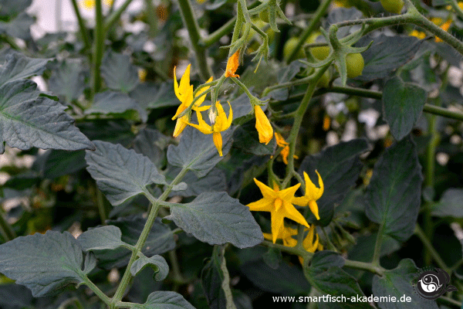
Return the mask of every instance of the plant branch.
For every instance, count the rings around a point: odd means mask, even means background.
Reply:
[[[2,212],[0,212],[0,232],[5,240],[6,242],[14,239],[15,237],[16,239],[16,235],[10,224],[8,223],[4,217]]]
[[[428,239],[423,231],[419,226],[418,223],[415,227],[415,232],[414,230],[415,235],[419,238],[438,266],[444,270],[445,271],[449,273],[450,271],[449,267],[446,264],[442,259],[438,253],[434,248],[432,244]]]
[[[84,280],[84,284],[94,292],[104,303],[108,305],[111,303],[111,299],[94,284],[85,274],[82,278]]]
[[[94,40],[93,63],[92,79],[93,83],[92,92],[93,95],[98,92],[101,86],[101,81],[100,68],[103,56],[104,50],[104,45],[105,35],[103,19],[102,6],[102,0],[95,0],[95,14],[96,22],[94,32]]]
[[[86,26],[84,21],[81,15],[80,10],[77,3],[77,0],[71,0],[74,11],[79,25],[79,28],[83,41],[86,50],[91,50],[91,45]]]
[[[199,29],[199,26],[195,17],[189,0],[178,0],[179,6],[181,13],[183,21],[188,31],[193,49],[194,49],[196,58],[200,72],[200,75],[203,80],[207,80],[213,75],[211,70],[207,62],[206,48],[200,44],[202,40]]]
[[[367,263],[363,262],[348,260],[346,258],[344,266],[346,267],[355,269],[360,270],[365,270],[381,276],[385,273],[385,269],[380,266],[377,266],[371,263]]]
[[[107,33],[112,27],[120,18],[124,11],[125,11],[132,1],[133,0],[126,0],[117,10],[113,12],[107,17],[104,28],[104,32]]]

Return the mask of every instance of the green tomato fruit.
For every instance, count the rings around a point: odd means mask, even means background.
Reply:
[[[319,47],[314,47],[310,49],[311,52],[314,57],[319,60],[323,60],[327,58],[328,57],[330,52],[330,48],[327,46],[323,46]]]
[[[267,10],[266,10],[259,12],[259,16],[260,20],[261,20],[266,23],[269,23],[269,14]]]
[[[293,37],[286,41],[286,42],[283,49],[283,53],[284,59],[288,59],[291,54],[298,44],[299,38],[295,37]],[[296,57],[297,59],[304,58],[305,58],[305,55],[302,49],[300,49],[297,54]]]
[[[353,54],[348,54],[346,58],[347,76],[350,78],[354,78],[361,75],[364,67],[364,60],[363,56],[359,53],[355,53]]]
[[[328,69],[322,76],[319,81],[317,85],[321,88],[327,88],[329,85],[331,79],[331,75]]]
[[[403,0],[380,0],[381,3],[384,9],[389,12],[397,14],[400,14],[404,4]]]

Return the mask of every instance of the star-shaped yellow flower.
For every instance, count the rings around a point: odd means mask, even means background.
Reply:
[[[192,108],[193,110],[198,111],[202,111],[206,110],[211,106],[201,106],[205,99],[207,95],[201,95],[211,87],[204,87],[193,97],[193,87],[190,83],[190,73],[191,65],[188,66],[180,81],[180,85],[178,84],[176,74],[176,68],[174,68],[174,90],[177,97],[181,102],[181,103],[172,119],[173,120],[178,119],[175,127],[173,136],[176,137],[180,135],[190,121],[190,115],[188,114],[181,117],[177,119],[178,116],[191,105],[194,99],[195,98],[200,96]],[[206,82],[208,83],[212,81],[214,77],[212,77]]]
[[[318,177],[318,181],[320,188],[316,187],[309,177],[306,172],[304,172],[305,188],[305,195],[302,197],[297,197],[292,199],[293,203],[300,206],[309,206],[311,211],[318,220],[320,220],[318,208],[316,201],[323,195],[324,191],[324,186],[323,181],[320,175],[316,169]]]
[[[263,196],[263,198],[247,205],[251,211],[266,211],[271,213],[271,224],[273,243],[275,243],[279,235],[281,228],[284,223],[284,217],[288,218],[309,228],[309,226],[305,218],[297,210],[292,203],[294,195],[301,185],[299,184],[280,191],[278,188],[272,189],[256,179],[253,180],[259,188]]]
[[[239,75],[235,74],[239,66],[239,57],[240,51],[238,50],[228,59],[226,68],[225,77],[238,77],[239,79]]]
[[[233,120],[233,113],[232,108],[230,103],[228,102],[230,109],[228,119],[222,106],[218,100],[216,103],[217,114],[215,118],[215,122],[211,125],[209,125],[204,121],[200,110],[197,110],[196,112],[198,120],[198,124],[194,124],[189,122],[187,124],[197,129],[204,134],[213,134],[213,141],[220,155],[223,156],[222,148],[223,144],[221,132],[225,131],[230,127]]]
[[[282,239],[283,243],[284,246],[293,247],[297,245],[297,240],[292,237],[293,236],[297,235],[297,229],[294,229],[289,227],[285,227],[284,224],[281,227],[277,237],[277,239]],[[266,233],[263,234],[263,235],[265,239],[269,240],[273,240],[272,234]]]
[[[308,233],[302,244],[304,249],[309,252],[313,253],[318,249],[319,251],[323,250],[323,245],[319,243],[319,238],[318,234],[315,233],[315,225],[311,225],[310,229],[306,229],[304,230],[309,232]],[[302,257],[298,257],[301,264],[303,264],[303,260]]]
[[[259,136],[259,142],[261,143],[265,143],[266,145],[272,140],[273,136],[273,129],[267,117],[260,106],[255,104],[254,109],[256,121],[256,125],[255,126]]]
[[[280,133],[276,132],[275,133],[276,142],[278,146],[283,148],[280,153],[283,159],[283,161],[287,166],[288,162],[288,158],[290,150],[289,145],[289,143],[287,143]],[[298,156],[294,155],[293,156],[294,159],[298,159]]]

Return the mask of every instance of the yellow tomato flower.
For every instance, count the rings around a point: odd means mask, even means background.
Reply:
[[[273,136],[273,129],[267,117],[260,106],[255,104],[254,109],[256,121],[256,125],[255,126],[258,132],[259,138],[259,142],[261,143],[265,143],[266,145],[272,140]]]
[[[239,79],[239,75],[235,74],[239,66],[239,57],[240,51],[238,50],[228,59],[226,68],[225,77],[238,77]]]
[[[410,36],[413,36],[418,38],[419,39],[423,39],[427,36],[426,35],[424,32],[416,31],[418,30],[413,30],[410,34]]]
[[[93,9],[95,6],[95,0],[84,0],[81,2],[83,7],[87,9]],[[104,0],[103,3],[106,6],[111,6],[113,2],[113,0]]]
[[[323,245],[319,243],[319,238],[318,234],[315,233],[315,225],[311,225],[310,229],[306,229],[304,230],[309,232],[308,233],[302,244],[304,249],[308,252],[313,253],[318,249],[319,251],[323,250]],[[303,259],[299,256],[299,260],[302,265],[303,263]]]
[[[309,228],[309,226],[306,220],[298,210],[294,206],[292,202],[294,195],[299,188],[300,184],[291,187],[280,191],[278,187],[274,189],[271,188],[254,178],[255,183],[259,188],[263,196],[263,198],[247,205],[251,211],[265,211],[271,213],[271,218],[272,240],[274,244],[279,236],[281,228],[284,223],[284,217],[288,218]]]
[[[147,74],[147,70],[143,69],[138,69],[138,75],[139,79],[142,83],[146,81]]]
[[[316,169],[318,177],[318,181],[321,188],[316,187],[309,177],[306,172],[304,172],[305,188],[305,194],[303,197],[299,197],[293,198],[292,202],[297,205],[302,206],[309,206],[311,211],[318,220],[320,220],[318,206],[316,202],[324,193],[324,186],[323,181],[320,175]]]
[[[227,130],[231,125],[233,118],[233,113],[232,108],[230,103],[228,102],[230,109],[228,119],[222,106],[218,100],[216,103],[216,108],[218,112],[215,118],[215,122],[210,126],[204,121],[202,116],[201,111],[197,110],[196,112],[198,119],[198,124],[189,123],[187,124],[197,129],[204,134],[213,134],[213,141],[218,151],[220,156],[223,156],[222,148],[223,144],[221,132]]]
[[[177,122],[174,131],[173,136],[178,137],[188,124],[190,119],[190,115],[185,115],[178,119],[177,118],[180,114],[188,108],[196,97],[199,97],[192,109],[196,111],[202,111],[206,110],[211,106],[201,106],[205,99],[207,95],[201,95],[211,87],[204,87],[193,97],[193,87],[190,83],[190,73],[191,65],[188,66],[180,81],[180,85],[178,84],[176,76],[176,68],[174,68],[174,90],[177,97],[181,102],[181,103],[172,119],[173,120],[177,119]],[[212,82],[213,78],[214,77],[211,77],[206,83]]]
[[[284,224],[281,227],[277,237],[277,239],[282,239],[283,243],[283,245],[289,247],[293,247],[297,245],[297,240],[292,237],[293,236],[297,235],[297,229],[294,229],[289,227],[285,227]],[[274,239],[273,238],[272,234],[266,233],[263,234],[263,235],[265,239],[270,240]]]
[[[275,131],[275,135],[276,141],[278,146],[283,148],[281,152],[280,153],[282,157],[283,161],[287,166],[288,163],[288,158],[290,150],[289,145],[289,143],[287,143],[280,133],[276,132]],[[295,155],[293,155],[294,160],[295,159],[298,159],[299,157]]]

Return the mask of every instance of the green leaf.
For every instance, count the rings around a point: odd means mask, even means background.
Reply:
[[[136,277],[138,273],[148,266],[154,270],[155,274],[154,278],[156,281],[160,281],[164,280],[167,276],[169,272],[169,267],[167,263],[163,257],[159,255],[156,255],[149,258],[143,255],[133,263],[131,269],[130,269],[132,276]]]
[[[212,134],[206,135],[191,127],[187,127],[183,132],[178,146],[170,145],[167,154],[168,162],[174,166],[185,168],[194,172],[199,178],[204,176],[224,157],[220,157],[212,139]],[[223,145],[223,156],[227,155],[231,147],[233,130],[230,129],[222,133]]]
[[[53,231],[49,231],[45,234],[36,234],[29,236],[19,237],[0,246],[0,272],[12,279],[18,284],[24,285],[30,289],[34,297],[41,297],[54,294],[60,289],[69,284],[79,284],[84,283],[86,275],[93,269],[95,259],[90,256],[86,258],[84,269],[81,268],[84,263],[84,256],[81,247],[75,238],[68,232],[61,233]]]
[[[342,142],[334,146],[329,147],[317,154],[305,157],[301,165],[299,171],[302,177],[304,171],[306,172],[317,187],[319,187],[318,182],[318,178],[315,173],[315,169],[320,173],[325,187],[323,196],[317,202],[319,209],[319,213],[321,220],[317,223],[325,226],[329,224],[334,213],[334,209],[336,205],[340,205],[346,195],[355,184],[363,165],[359,157],[363,153],[369,149],[366,140],[362,139],[357,139],[347,142]],[[317,221],[311,213],[310,218],[312,222]]]
[[[349,252],[349,259],[359,261],[368,262],[372,261],[377,237],[377,232],[369,235],[363,236],[359,236],[356,243]],[[381,248],[380,257],[390,254],[400,249],[400,243],[395,239],[389,236],[384,235],[381,243]]]
[[[330,11],[326,20],[325,27],[323,28],[328,29],[330,25],[345,21],[352,20],[360,19],[363,15],[361,11],[354,7],[350,8],[346,8],[340,7],[341,8],[336,8]],[[352,27],[343,27],[339,29],[337,33],[339,38],[346,36],[350,31]]]
[[[131,64],[129,56],[120,54],[110,51],[105,54],[102,62],[101,69],[101,74],[108,88],[126,93],[128,93],[132,90],[138,85],[139,81],[137,68]]]
[[[56,67],[53,71],[48,83],[49,90],[60,96],[64,97],[66,102],[69,103],[74,100],[79,98],[79,97],[83,92],[85,88],[85,72],[80,61],[66,60],[56,65]]]
[[[463,210],[462,206],[463,194],[463,189],[456,189],[452,188],[445,191],[439,202],[432,206],[432,215],[439,217],[444,217],[463,218]]]
[[[146,256],[158,255],[173,250],[176,246],[173,233],[172,232],[168,225],[163,224],[159,218],[157,218],[151,229],[146,241],[142,249],[142,253]],[[125,217],[115,220],[107,220],[108,225],[118,227],[122,233],[122,242],[135,246],[147,220],[140,215],[139,216],[134,216]],[[94,252],[99,262],[98,266],[106,269],[110,269],[116,267],[122,267],[126,265],[131,255],[131,252],[125,248],[116,248],[118,249],[106,250],[99,250]]]
[[[78,128],[87,136],[92,140],[100,140],[117,144],[121,144],[127,147],[132,144],[133,140],[135,136],[131,129],[131,123],[122,119],[118,119],[117,121],[107,120],[94,120],[85,122],[81,122],[77,124]]]
[[[240,204],[238,200],[231,198],[226,192],[212,192],[210,193],[202,193],[191,202],[186,204],[177,204],[171,207],[171,214],[167,219],[172,220],[181,228],[194,236],[201,241],[208,243],[212,245],[230,243],[239,248],[243,248],[255,246],[263,241],[263,233],[251,214],[248,207]]]
[[[71,152],[62,150],[51,150],[46,156],[46,160],[43,169],[43,173],[44,177],[48,179],[52,179],[60,177],[66,175],[74,173],[83,169],[86,167],[85,154],[84,150]]]
[[[129,96],[137,101],[143,108],[148,109],[154,109],[174,106],[178,106],[180,102],[175,95],[174,91],[174,87],[172,82],[168,82],[157,84],[146,82],[147,83],[140,84],[133,90],[130,92]]]
[[[277,269],[270,268],[261,258],[255,261],[246,263],[240,267],[241,272],[255,285],[261,289],[272,293],[286,295],[307,295],[308,291],[310,291],[310,286],[301,271],[300,268],[294,265],[289,265],[285,263],[281,263]]]
[[[165,163],[165,153],[164,149],[166,148],[169,141],[169,138],[160,132],[156,130],[146,128],[141,130],[135,139],[133,147],[136,152],[142,154],[147,157],[160,169]]]
[[[142,193],[147,192],[147,186],[154,183],[159,184],[165,184],[165,177],[159,173],[155,165],[147,158],[133,150],[128,150],[122,146],[100,141],[95,141],[96,151],[87,151],[86,155],[86,159],[88,166],[87,170],[96,181],[98,186],[113,206],[119,205],[128,199]]]
[[[435,309],[439,308],[435,301],[431,301],[420,297],[414,290],[412,284],[413,284],[413,280],[419,272],[419,270],[411,259],[405,259],[399,262],[398,267],[392,270],[387,270],[382,277],[374,276],[372,288],[374,295],[379,297],[383,296],[388,297],[394,297],[399,301],[404,295],[407,297],[411,297],[412,302],[379,302],[378,304],[379,308],[384,309]]]
[[[412,60],[415,54],[420,47],[423,41],[419,40],[415,37],[409,36],[391,36],[381,35],[378,37],[374,38],[367,36],[361,39],[357,44],[359,46],[364,46],[369,44],[373,39],[373,43],[368,50],[362,53],[365,64],[362,74],[355,79],[365,81],[370,81],[387,77],[397,69]]]
[[[112,250],[127,245],[121,239],[122,234],[119,228],[115,226],[104,226],[90,229],[80,235],[77,239],[81,246],[84,251],[103,250]]]
[[[21,39],[26,40],[32,40],[30,29],[32,25],[33,25],[35,21],[33,17],[24,12],[19,14],[16,18],[7,22],[0,22],[0,34],[5,34],[12,37]]]
[[[132,119],[134,118],[132,113],[127,113],[130,111],[134,111],[138,113],[139,117],[143,122],[147,121],[148,116],[145,110],[139,106],[137,102],[124,93],[115,92],[111,91],[107,91],[95,94],[94,103],[91,108],[87,109],[84,114],[101,114],[117,116],[121,118]]]
[[[401,241],[407,240],[413,233],[420,205],[422,176],[421,169],[416,151],[414,142],[408,137],[388,148],[375,165],[374,172],[366,193],[366,214],[370,220],[381,225],[382,232]]]
[[[6,142],[9,146],[25,150],[34,147],[46,149],[81,150],[79,149],[94,149],[93,145],[73,124],[74,120],[64,112],[64,106],[57,102],[45,97],[40,97],[36,88],[36,84],[28,80],[24,80],[6,84],[0,87],[0,153],[4,152],[3,143]]]
[[[32,308],[32,304],[33,298],[31,292],[25,287],[20,285],[14,284],[2,284],[0,287],[0,307],[3,309],[15,309],[28,308]]]
[[[235,147],[239,148],[246,152],[261,156],[274,154],[276,147],[276,141],[274,137],[267,145],[259,142],[258,132],[255,127],[255,123],[251,121],[243,125],[239,126],[235,131],[233,136],[234,140],[241,141],[238,143],[234,143]]]
[[[180,196],[184,197],[197,196],[204,192],[208,192],[227,191],[227,186],[226,179],[224,174],[220,169],[214,168],[206,175],[200,178],[199,178],[191,171],[187,172],[181,182],[187,183],[187,188],[181,191],[177,191],[173,190],[169,196]],[[179,171],[179,168],[169,169],[167,177],[170,175],[177,175]]]
[[[400,78],[396,77],[389,80],[384,87],[382,100],[384,112],[384,117],[390,126],[391,132],[396,140],[400,140],[409,134],[421,114],[427,98],[427,95],[425,90],[418,86],[410,83],[404,83]]]
[[[12,52],[6,56],[6,62],[0,69],[0,86],[8,82],[18,81],[32,76],[39,75],[45,70],[46,66],[50,59],[44,59],[30,58],[16,52]]]
[[[278,84],[282,84],[291,81],[299,72],[302,68],[306,66],[305,64],[298,60],[295,60],[288,65],[280,69],[278,73]],[[284,89],[279,89],[271,91],[268,95],[275,100],[282,101],[288,100],[289,94],[289,88],[282,88]]]
[[[0,16],[3,17],[9,17],[14,16],[20,13],[25,11],[31,4],[33,0],[17,0],[13,1],[9,0],[0,0]]]
[[[158,291],[151,293],[148,297],[147,301],[143,305],[138,305],[133,308],[140,309],[196,309],[192,305],[183,298],[183,296],[175,292],[165,291]]]
[[[226,252],[224,247],[215,246],[211,258],[203,268],[201,274],[201,281],[206,297],[208,304],[211,309],[236,309],[230,287],[230,279],[228,270],[226,266],[226,262],[224,254]]]
[[[363,292],[360,288],[356,279],[348,274],[341,268],[344,264],[344,259],[339,254],[329,251],[320,251],[315,253],[311,261],[310,267],[304,266],[304,273],[309,283],[319,291],[334,296],[340,296],[342,295],[348,298],[356,295],[364,296]],[[349,302],[344,303],[345,307],[343,308],[370,308],[372,307],[365,303],[356,303],[347,301]]]

